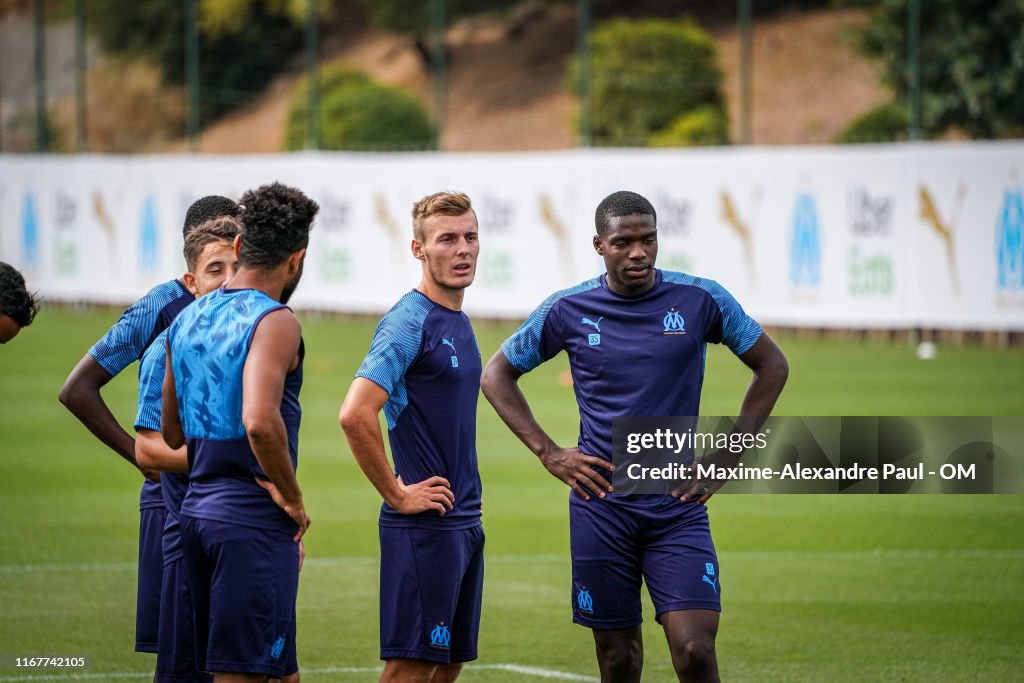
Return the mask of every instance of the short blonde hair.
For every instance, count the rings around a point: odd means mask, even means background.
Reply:
[[[426,196],[414,203],[412,211],[414,238],[422,241],[424,234],[424,228],[426,220],[434,215],[461,216],[473,210],[470,198],[465,193],[450,191],[443,191]]]
[[[220,241],[232,242],[242,229],[236,217],[223,216],[203,222],[191,230],[185,238],[184,247],[184,256],[189,272],[195,272],[199,259],[204,249],[208,244]]]

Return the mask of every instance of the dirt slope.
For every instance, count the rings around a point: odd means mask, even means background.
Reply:
[[[511,31],[508,23],[490,17],[461,21],[449,30],[448,99],[443,147],[451,151],[559,149],[574,146],[572,124],[576,100],[564,91],[565,62],[574,49],[574,23],[571,6],[555,5]],[[872,67],[844,40],[845,30],[864,20],[864,14],[855,10],[820,10],[787,14],[760,20],[754,30],[753,73],[753,143],[765,145],[796,144],[828,144],[853,117],[887,100],[888,95],[878,84]],[[215,153],[281,151],[288,100],[299,74],[280,77],[259,99],[208,127],[201,138],[200,151]],[[431,93],[429,77],[410,40],[367,30],[328,50],[324,62],[340,62],[362,69],[376,79],[416,91],[429,106]],[[734,25],[710,30],[718,43],[734,135],[738,135],[739,89],[739,41]],[[185,149],[182,141],[160,148],[164,152]]]

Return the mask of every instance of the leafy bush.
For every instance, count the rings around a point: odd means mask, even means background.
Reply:
[[[842,144],[853,144],[890,142],[907,139],[910,120],[909,113],[905,107],[897,103],[887,103],[879,106],[869,111],[852,121],[836,138],[836,142]]]
[[[617,19],[603,23],[590,34],[590,52],[591,132],[595,144],[628,145],[645,145],[651,134],[666,128],[682,113],[704,106],[722,109],[721,74],[716,63],[716,49],[714,41],[692,21],[646,20]],[[577,91],[581,70],[576,58],[570,64],[570,81],[573,91]]]
[[[289,150],[304,149],[306,142],[306,129],[308,118],[309,82],[304,77],[297,86],[291,98],[287,118],[285,138],[285,147]],[[324,95],[349,86],[370,84],[371,80],[363,73],[343,66],[327,65],[320,70],[318,81],[321,104],[319,115],[319,131],[323,132],[325,121],[323,103]]]
[[[350,74],[345,77],[339,77],[334,87],[322,89],[321,105],[320,148],[330,150],[408,150],[433,148],[434,131],[425,109],[415,96],[397,88],[372,82],[363,75],[363,80]],[[305,145],[305,118],[293,119],[290,115],[285,137],[288,149],[299,149]],[[306,98],[304,93],[298,91],[292,102],[292,111],[299,111],[298,97]]]
[[[705,105],[680,115],[664,129],[650,136],[648,144],[653,147],[679,147],[724,145],[729,144],[729,124],[728,119],[721,107]]]

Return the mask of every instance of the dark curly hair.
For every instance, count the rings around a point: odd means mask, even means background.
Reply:
[[[656,222],[657,216],[654,207],[646,198],[634,192],[628,191],[619,191],[609,195],[601,201],[595,212],[595,223],[597,234],[603,237],[610,229],[609,222],[611,218],[636,215],[650,215]]]
[[[192,203],[188,209],[183,224],[183,237],[187,237],[191,230],[201,224],[214,219],[226,216],[231,217],[239,217],[240,209],[238,204],[229,198],[218,195],[209,195],[201,198]]]
[[[28,292],[24,278],[15,268],[6,263],[0,262],[0,315],[6,315],[11,317],[19,327],[25,327],[31,324],[38,311],[38,299],[32,294]]]
[[[297,189],[276,182],[246,192],[240,200],[242,225],[240,259],[240,265],[261,268],[271,268],[280,265],[293,253],[306,247],[313,220],[319,209],[318,204]]]

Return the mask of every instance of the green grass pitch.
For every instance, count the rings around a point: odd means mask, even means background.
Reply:
[[[711,501],[712,526],[721,561],[724,611],[717,645],[724,681],[1016,681],[1024,670],[1024,496],[719,496]],[[118,315],[111,308],[80,312],[49,306],[32,326],[0,351],[0,656],[89,655],[92,664],[83,676],[0,669],[0,680],[150,680],[154,657],[133,653],[138,475],[90,436],[55,400],[63,376]],[[355,466],[335,419],[342,396],[369,343],[376,320],[305,315],[306,362],[299,473],[312,519],[299,595],[299,654],[304,682],[377,680],[377,495]],[[487,575],[479,661],[466,669],[462,681],[592,680],[597,676],[590,633],[571,624],[566,488],[547,474],[480,400],[478,449],[484,485]],[[791,361],[791,378],[776,413],[795,415],[975,415],[1024,413],[1024,350],[941,349],[937,359],[923,363],[905,346],[782,337],[779,341]],[[525,378],[524,388],[543,425],[563,444],[575,441],[577,420],[573,395],[557,378],[566,367],[564,355]],[[735,414],[749,374],[725,349],[710,348],[702,413]],[[645,597],[645,681],[673,681],[665,642]],[[135,365],[109,386],[104,394],[125,426],[135,417]],[[512,329],[510,324],[479,323],[476,330],[485,359]]]

